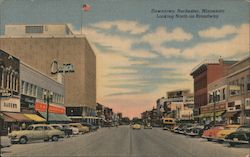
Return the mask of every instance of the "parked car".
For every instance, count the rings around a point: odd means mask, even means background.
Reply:
[[[99,127],[89,123],[80,123],[84,126],[90,127],[89,128],[89,130],[92,131],[97,131]]]
[[[216,138],[217,133],[222,130],[224,129],[225,125],[216,125],[216,126],[209,129],[203,132],[203,133],[202,137],[208,140],[208,141],[212,141],[215,136]]]
[[[63,127],[67,127],[72,130],[72,135],[78,135],[79,133],[79,129],[75,127],[72,127],[68,124],[62,124]]]
[[[237,131],[235,132],[234,132],[226,136],[224,141],[229,143],[232,147],[236,145],[243,144],[250,144],[250,132],[248,131]]]
[[[65,133],[61,131],[53,128],[52,126],[45,124],[36,124],[34,125],[30,125],[27,129],[27,130],[14,131],[11,133],[9,135],[10,138],[12,143],[18,142],[21,144],[25,144],[29,141],[40,140],[49,141],[50,139],[53,141],[58,141],[59,137],[61,137]]]
[[[63,136],[59,136],[62,138],[66,136],[67,137],[68,137],[74,133],[72,133],[72,129],[70,129],[70,127],[66,125],[58,124],[49,124],[54,128],[64,132],[64,135]]]
[[[70,127],[74,127],[79,129],[79,133],[83,134],[89,132],[89,130],[90,132],[89,127],[81,125],[83,124],[77,123],[70,123],[70,125],[69,123]]]
[[[141,125],[136,123],[132,125],[132,129],[140,130],[141,129]]]
[[[225,137],[231,133],[236,131],[240,126],[241,125],[228,125],[226,126],[225,126],[223,130],[219,131],[215,137],[213,137],[213,140],[217,140],[219,142],[223,142]]]
[[[144,129],[152,129],[152,127],[150,123],[146,123],[145,125],[144,123]]]
[[[193,127],[193,124],[186,123],[188,124],[183,124],[182,127],[179,128],[178,133],[181,134],[185,134],[186,129],[191,128],[189,127]]]
[[[191,130],[187,130],[186,133],[188,136],[192,136],[192,137],[196,136],[201,137],[203,133],[204,129],[204,126],[202,125],[198,125],[193,127],[189,129]]]

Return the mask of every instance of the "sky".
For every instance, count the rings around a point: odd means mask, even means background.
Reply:
[[[141,112],[152,109],[155,105],[158,98],[165,97],[167,91],[179,89],[189,89],[193,92],[193,80],[190,74],[193,68],[205,60],[217,60],[221,57],[226,60],[239,60],[249,55],[249,8],[250,2],[246,0],[173,0],[74,0],[0,0],[0,34],[4,34],[4,24],[68,24],[75,34],[85,34],[89,41],[97,57],[97,102],[113,108],[117,112],[121,112],[125,115],[130,117],[139,116]],[[82,4],[87,4],[91,6],[91,10],[85,13],[82,9]],[[203,10],[217,10],[217,12],[203,12]],[[191,9],[196,12],[190,12]]]

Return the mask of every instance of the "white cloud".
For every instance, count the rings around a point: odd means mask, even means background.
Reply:
[[[226,25],[221,28],[219,28],[211,27],[205,30],[199,31],[198,33],[200,37],[209,38],[222,38],[227,36],[228,35],[232,34],[237,33],[237,28],[234,26],[230,25]]]
[[[193,36],[192,35],[192,34],[186,32],[181,28],[179,27],[175,28],[172,32],[168,31],[166,27],[158,27],[154,32],[150,33],[147,34],[143,36],[142,40],[145,42],[149,43],[150,45],[154,47],[158,47],[163,43],[169,41],[184,41],[191,40]]]
[[[164,56],[169,57],[173,56],[180,55],[180,49],[172,48],[167,48],[161,45],[165,42],[175,41],[180,42],[191,40],[193,37],[191,33],[185,32],[182,28],[178,27],[171,31],[168,31],[166,27],[158,27],[154,32],[150,33],[147,34],[142,37],[142,42],[145,42],[150,44],[153,50],[154,50],[160,53]]]
[[[120,20],[118,21],[104,21],[90,25],[97,28],[108,30],[106,29],[111,29],[113,27],[117,27],[117,29],[123,32],[128,32],[135,35],[137,34],[141,34],[147,31],[149,27],[148,25],[144,25],[140,24],[139,23],[135,21]]]
[[[234,38],[227,40],[212,42],[207,42],[198,44],[193,47],[185,49],[182,53],[185,57],[190,58],[204,58],[212,54],[218,54],[222,56],[223,57],[229,57],[238,54],[242,54],[248,52],[249,52],[249,24],[242,24],[238,29],[237,27],[236,35]]]

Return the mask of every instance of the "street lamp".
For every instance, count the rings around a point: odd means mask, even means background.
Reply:
[[[246,100],[245,96],[246,96],[244,89],[245,90],[244,84],[240,84],[241,94],[242,102],[241,106],[242,104],[241,108],[242,112],[241,117],[243,126],[245,123],[245,117],[246,119],[245,110],[245,98]]]
[[[216,119],[216,103],[217,97],[217,93],[213,92],[213,104],[214,102],[213,109],[213,123],[214,127],[216,123],[215,117]]]
[[[47,104],[46,113],[47,114],[46,117],[46,122],[49,123],[49,103],[52,102],[53,96],[53,92],[46,91],[43,93],[44,99],[44,100]]]

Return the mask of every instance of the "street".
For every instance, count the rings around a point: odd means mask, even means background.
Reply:
[[[46,142],[40,141],[23,145],[17,144],[11,146],[11,147],[2,149],[2,156],[26,156],[24,157],[33,156],[75,156],[98,157],[247,157],[250,152],[249,146],[237,146],[236,148],[232,148],[225,144],[221,144],[214,142],[209,142],[204,139],[187,137],[183,135],[180,135],[165,131],[160,128],[133,130],[127,126],[119,126],[117,129],[116,127],[110,128],[102,128],[95,132],[92,132],[84,135],[80,135],[70,138],[61,139],[57,142]]]

